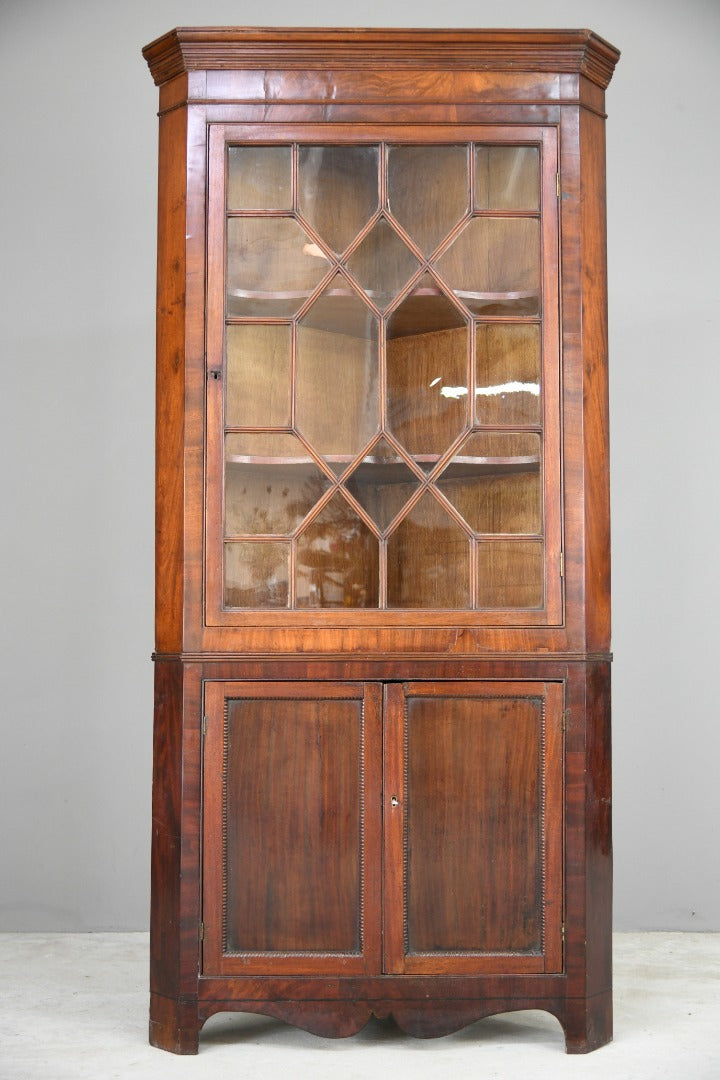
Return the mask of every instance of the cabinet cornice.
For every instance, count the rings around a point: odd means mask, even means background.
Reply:
[[[391,65],[403,68],[450,70],[465,69],[522,72],[580,73],[603,89],[607,87],[620,54],[616,48],[590,30],[450,29],[435,30],[282,28],[189,28],[179,27],[152,42],[142,50],[157,86],[183,73],[198,70],[249,69],[281,67],[285,69],[380,67]]]

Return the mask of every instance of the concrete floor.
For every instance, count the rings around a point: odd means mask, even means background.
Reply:
[[[502,1080],[562,1080],[566,1078],[634,1080],[720,1080],[720,934],[651,933],[615,935],[615,1042],[584,1057],[566,1057],[561,1029],[552,1016],[536,1011],[485,1019],[453,1035],[434,1040],[413,1040],[387,1024],[373,1023],[352,1039],[324,1040],[262,1016],[222,1014],[211,1019],[202,1030],[199,1057],[179,1058],[147,1046],[147,934],[0,934],[0,1080],[123,1080],[164,1078],[282,1080],[425,1080],[431,1078]]]

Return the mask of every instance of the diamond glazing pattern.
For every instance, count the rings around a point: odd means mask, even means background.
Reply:
[[[537,146],[428,145],[229,146],[227,162],[226,365],[224,523],[225,607],[265,606],[468,609],[491,605],[494,594],[515,599],[507,606],[538,606],[542,601],[542,505],[540,196]],[[528,576],[517,537],[533,538],[530,592],[510,581],[494,592],[482,579],[484,571]]]

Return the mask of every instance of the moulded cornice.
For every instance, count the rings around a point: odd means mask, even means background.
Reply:
[[[403,29],[244,28],[236,27],[198,28],[181,27],[173,30],[146,46],[142,51],[157,86],[181,74],[197,70],[292,68],[346,68],[394,65],[407,68],[460,69],[531,72],[580,73],[605,90],[621,53],[590,30],[438,29],[407,30]]]

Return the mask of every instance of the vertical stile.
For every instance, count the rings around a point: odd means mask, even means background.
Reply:
[[[469,429],[473,430],[475,423],[476,350],[476,334],[477,322],[472,318],[469,323],[469,363],[468,386],[468,413]],[[478,562],[477,539],[473,536],[470,541],[471,606],[473,610],[478,609]],[[474,209],[475,201],[475,144],[471,141],[468,145],[468,204],[470,215]]]

